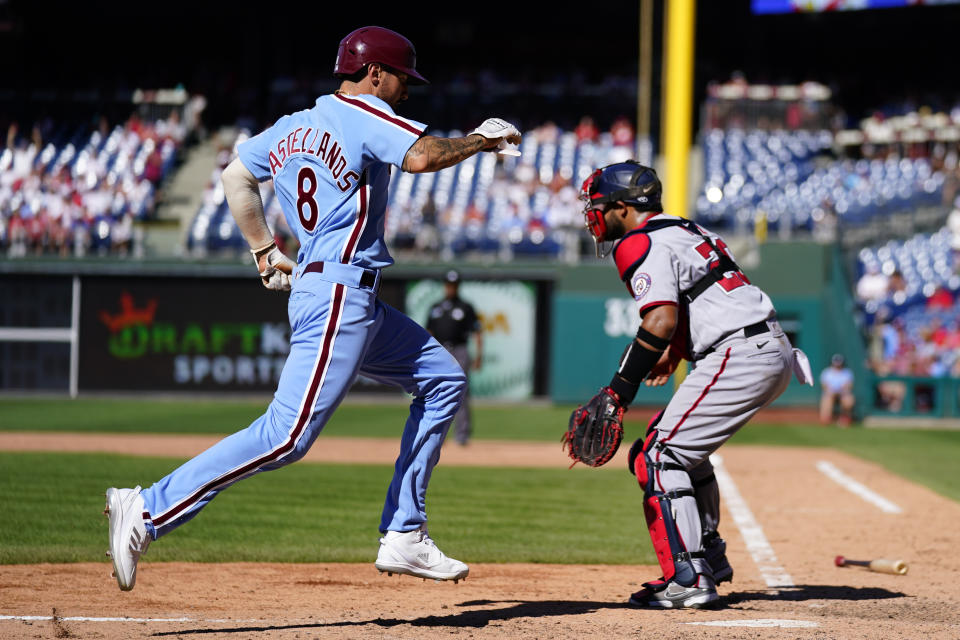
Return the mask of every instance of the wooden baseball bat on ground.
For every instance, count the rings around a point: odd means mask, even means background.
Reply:
[[[847,566],[851,565],[867,567],[870,571],[900,575],[906,574],[908,570],[908,566],[903,560],[879,559],[868,561],[846,559],[843,555],[838,555],[835,559],[835,565],[839,567]]]

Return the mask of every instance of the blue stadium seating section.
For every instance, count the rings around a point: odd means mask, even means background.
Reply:
[[[105,137],[98,130],[90,134],[77,133],[65,140],[57,140],[48,142],[34,160],[34,167],[42,169],[43,174],[54,174],[66,167],[80,186],[81,191],[96,188],[101,180],[80,181],[86,172],[86,164],[104,153],[106,157],[104,163],[107,173],[103,179],[110,185],[125,180],[144,183],[147,159],[157,146],[153,139],[140,139],[136,147],[123,149],[121,143],[125,130],[118,125]],[[162,168],[161,180],[169,175],[176,163],[176,146],[167,142],[161,145]],[[152,214],[149,197],[144,197],[128,204],[130,209],[138,219],[145,219]],[[152,197],[154,190],[151,184],[148,194]],[[111,213],[118,215],[126,210],[118,210]]]
[[[394,170],[390,187],[386,225],[386,237],[393,247],[412,247],[425,227],[434,224],[424,213],[429,201],[443,223],[437,226],[438,248],[459,255],[469,252],[496,254],[506,251],[515,256],[556,257],[562,249],[563,242],[556,233],[581,229],[580,204],[576,201],[559,221],[548,215],[551,192],[546,185],[559,176],[576,188],[596,165],[631,156],[629,149],[615,147],[609,134],[602,135],[596,142],[578,142],[573,132],[559,132],[555,141],[538,142],[538,135],[526,135],[521,146],[522,157],[502,156],[504,175],[513,177],[521,165],[528,165],[531,178],[525,184],[532,192],[525,202],[512,202],[504,184],[496,182],[498,156],[491,153],[478,154],[459,164],[437,173],[410,174]],[[203,205],[197,213],[188,235],[188,249],[196,253],[246,250],[246,244],[229,214],[221,191],[214,191],[212,204]],[[270,187],[264,193],[265,207],[279,209]],[[461,136],[461,132],[430,132],[434,135]],[[277,215],[268,215],[268,222],[282,225]]]
[[[632,157],[632,148],[615,146],[608,132],[594,141],[578,141],[573,132],[558,131],[555,136],[527,132],[521,146],[522,158],[504,157],[500,171],[497,156],[484,153],[435,174],[392,173],[385,235],[394,248],[421,247],[423,231],[435,227],[435,249],[452,256],[473,253],[556,258],[572,231],[581,230],[580,203],[573,201],[558,209],[550,183],[557,178],[576,189],[594,167]],[[833,216],[845,225],[864,225],[877,217],[941,203],[944,178],[925,158],[888,157],[884,160],[837,160],[832,157],[833,136],[829,131],[745,131],[733,129],[707,131],[702,138],[704,157],[704,186],[695,204],[696,219],[712,229],[751,232],[761,211],[770,230],[810,231]],[[190,232],[190,247],[209,251],[244,250],[246,246],[224,205],[220,194],[216,205],[207,205],[200,210]],[[518,189],[527,190],[519,198]]]
[[[696,203],[696,218],[717,229],[752,230],[757,215],[764,213],[770,228],[776,229],[785,224],[796,230],[810,230],[830,212],[835,213],[839,221],[848,225],[865,224],[877,216],[940,203],[944,178],[939,172],[934,172],[926,158],[913,159],[889,157],[885,160],[832,160],[829,153],[832,145],[831,132],[714,130],[705,133],[703,137],[705,185]]]
[[[40,175],[40,191],[45,193],[51,190],[47,182],[64,170],[69,172],[75,190],[82,195],[103,188],[110,190],[116,185],[122,185],[125,195],[119,198],[110,193],[110,206],[102,213],[95,216],[90,229],[90,250],[110,249],[112,225],[128,213],[138,220],[149,219],[154,214],[155,198],[155,186],[148,178],[148,161],[159,143],[150,137],[133,134],[118,125],[105,136],[99,131],[89,132],[56,130],[33,157],[31,168]],[[0,202],[0,226],[4,226],[15,211],[25,220],[38,214],[34,209],[39,201],[14,190],[9,200]],[[159,142],[160,164],[158,175],[158,184],[171,174],[177,162],[177,146],[171,139],[164,139]],[[14,171],[14,155],[25,152],[25,142],[21,142],[17,150],[5,149],[0,153],[0,172]]]
[[[945,227],[933,234],[917,234],[905,241],[891,241],[879,247],[868,247],[861,249],[858,255],[858,279],[871,268],[876,268],[889,275],[895,270],[901,272],[907,287],[900,295],[889,295],[881,300],[869,302],[863,305],[868,324],[872,324],[878,312],[883,308],[885,316],[890,318],[903,316],[915,308],[922,309],[928,298],[939,288],[945,288],[953,292],[960,290],[960,277],[957,273],[957,260],[950,246],[952,233]]]

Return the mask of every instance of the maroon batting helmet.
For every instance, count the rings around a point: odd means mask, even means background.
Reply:
[[[396,32],[379,26],[370,26],[357,29],[349,34],[340,42],[334,69],[334,74],[338,76],[349,76],[363,69],[365,65],[376,62],[408,75],[410,84],[425,84],[429,82],[416,71],[416,54],[414,46],[407,38]]]

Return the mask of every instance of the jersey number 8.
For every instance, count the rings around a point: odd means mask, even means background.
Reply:
[[[319,208],[314,196],[318,187],[316,175],[312,168],[305,166],[298,171],[297,186],[297,209],[301,225],[305,231],[312,232],[317,226],[319,214]]]

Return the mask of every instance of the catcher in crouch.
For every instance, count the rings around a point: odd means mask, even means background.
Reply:
[[[716,584],[731,580],[734,572],[726,558],[724,541],[718,536],[719,492],[709,456],[758,411],[783,393],[794,370],[801,382],[811,382],[805,354],[793,348],[781,328],[769,297],[742,273],[722,239],[690,221],[661,213],[661,184],[654,170],[630,160],[597,169],[582,185],[586,226],[596,242],[598,258],[609,254],[609,241],[619,276],[637,302],[642,321],[635,337],[628,345],[608,386],[573,413],[564,441],[573,459],[596,467],[613,457],[622,436],[622,415],[641,385],[664,385],[682,358],[692,362],[692,369],[664,409],[651,419],[645,437],[635,441],[629,453],[629,467],[642,487],[645,517],[663,576],[645,584],[628,599],[632,605],[673,608],[709,606],[718,600]]]

